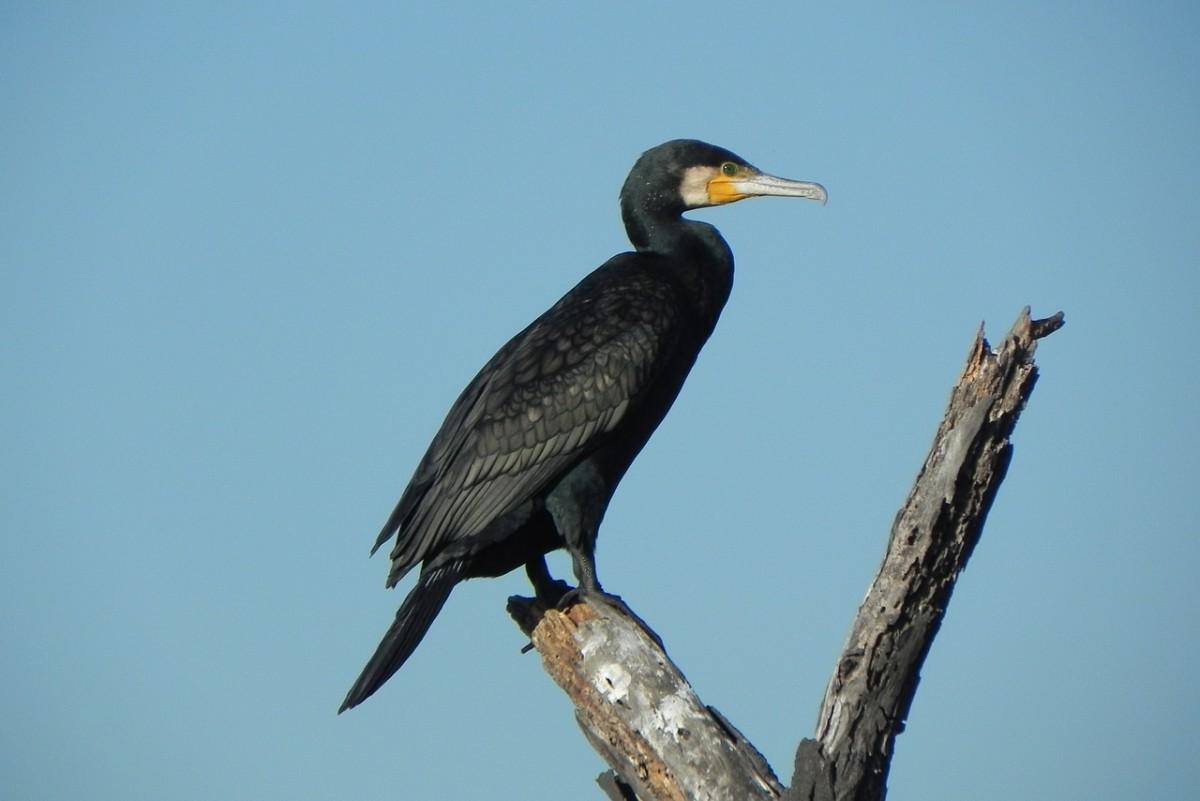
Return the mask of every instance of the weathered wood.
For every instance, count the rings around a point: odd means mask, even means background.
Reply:
[[[715,801],[776,801],[784,789],[761,756],[722,715],[702,704],[682,674],[664,653],[655,636],[627,614],[601,601],[582,600],[563,610],[547,609],[532,632],[533,643],[542,656],[545,668],[576,706],[576,719],[593,746],[641,801],[689,801],[694,798]],[[528,609],[537,605],[532,599],[511,598],[509,612],[519,619],[529,620]],[[613,785],[607,785],[604,791],[613,797]]]
[[[884,797],[895,737],[902,731],[919,681],[920,669],[939,628],[956,581],[978,541],[989,510],[1011,461],[1011,433],[1038,376],[1033,359],[1037,340],[1062,326],[1062,312],[1046,320],[1032,321],[1026,307],[997,351],[992,352],[980,328],[928,455],[908,499],[894,521],[886,554],[861,606],[827,689],[818,720],[815,740],[802,741],[796,757],[796,769],[788,799],[875,801]]]
[[[1027,307],[996,352],[978,332],[929,454],[906,503],[896,517],[884,559],[862,605],[826,692],[814,739],[804,739],[797,750],[792,787],[786,792],[758,751],[716,710],[703,705],[645,625],[604,603],[580,602],[560,612],[528,599],[510,598],[510,611],[542,655],[545,668],[570,697],[586,736],[617,774],[601,781],[610,798],[700,801],[783,798],[787,801],[873,801],[883,798],[895,737],[901,732],[917,686],[921,666],[940,625],[955,582],[980,537],[985,519],[1011,459],[1010,435],[1036,380],[1035,342],[1063,326],[1062,314],[1034,322]]]
[[[614,771],[610,770],[601,774],[597,779],[598,784],[611,801],[638,801],[631,787],[622,781],[617,776]]]

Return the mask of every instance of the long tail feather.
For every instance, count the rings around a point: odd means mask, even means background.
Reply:
[[[395,619],[338,710],[339,714],[360,704],[380,688],[408,659],[427,632],[433,620],[442,608],[454,586],[462,579],[465,568],[463,562],[456,561],[431,569],[422,571],[416,584],[405,599],[398,611]]]

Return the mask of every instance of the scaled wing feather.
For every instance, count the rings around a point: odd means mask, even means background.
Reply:
[[[614,258],[508,343],[486,365],[456,401],[380,538],[380,543],[396,533],[391,584],[407,570],[448,543],[475,537],[493,520],[538,493],[601,444],[635,405],[662,366],[663,343],[669,341],[679,321],[674,287],[648,270],[622,270],[621,257]]]

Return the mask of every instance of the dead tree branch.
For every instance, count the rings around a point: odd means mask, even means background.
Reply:
[[[1062,313],[1035,322],[1026,307],[998,349],[993,352],[980,329],[916,483],[895,520],[884,559],[859,611],[825,694],[814,739],[804,739],[798,748],[791,789],[784,789],[760,754],[723,716],[700,701],[654,637],[638,622],[607,604],[582,602],[563,611],[546,609],[530,599],[510,598],[510,611],[542,655],[545,668],[571,699],[584,734],[615,771],[601,778],[604,791],[613,799],[712,801],[783,798],[788,801],[875,801],[883,798],[896,735],[901,733],[917,687],[920,670],[943,618],[955,582],[974,549],[1011,458],[1010,435],[1038,377],[1033,358],[1037,341],[1063,326]]]

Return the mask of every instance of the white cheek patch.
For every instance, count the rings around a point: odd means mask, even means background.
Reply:
[[[712,167],[704,166],[693,166],[686,170],[680,186],[681,197],[686,207],[693,208],[712,205],[712,201],[708,192],[708,182],[714,176],[715,171]]]

